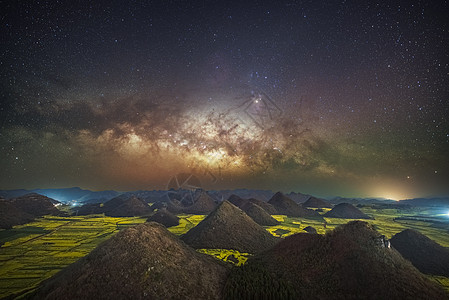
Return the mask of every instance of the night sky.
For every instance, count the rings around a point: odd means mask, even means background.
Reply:
[[[0,89],[0,189],[69,187],[78,186],[94,190],[165,189],[173,176],[182,173],[194,174],[206,189],[252,188],[302,192],[322,196],[406,198],[449,195],[449,34],[447,1],[337,1],[84,1],[83,6],[76,1],[1,1]]]

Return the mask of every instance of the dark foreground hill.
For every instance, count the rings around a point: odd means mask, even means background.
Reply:
[[[73,211],[75,215],[83,215],[98,214],[102,214],[103,212],[102,204],[98,203],[90,203],[86,204],[82,205],[84,206],[76,207],[72,208],[72,212]]]
[[[341,203],[337,205],[331,210],[325,214],[324,215],[325,217],[334,218],[358,219],[371,219],[371,217],[370,217],[351,204],[347,203]]]
[[[288,237],[269,250],[249,259],[246,265],[233,271],[228,279],[225,291],[227,299],[243,298],[248,299],[402,299],[447,299],[448,295],[438,286],[429,280],[407,261],[395,249],[382,247],[379,242],[380,234],[365,222],[354,221],[340,227],[324,236],[312,234],[298,234]]]
[[[276,209],[270,204],[264,201],[253,198],[248,199],[244,199],[237,195],[232,194],[228,199],[229,202],[242,209],[245,204],[252,203],[256,205],[257,205],[266,211],[269,215],[278,213]]]
[[[275,219],[269,214],[261,207],[258,205],[248,201],[246,204],[242,205],[241,209],[257,223],[262,226],[271,226],[278,225],[280,222]]]
[[[314,197],[310,197],[307,201],[303,203],[304,208],[305,207],[318,208],[331,208],[334,206],[328,202],[322,199],[321,199]]]
[[[410,261],[413,265],[423,273],[427,274],[440,275],[447,277],[449,277],[449,249],[443,247],[426,236],[415,230],[411,229],[407,229],[397,234],[391,239],[391,243],[396,250],[405,258]]]
[[[278,214],[277,210],[270,204],[264,201],[258,199],[250,198],[247,201],[257,205],[264,209],[267,213],[271,215],[274,214]]]
[[[167,197],[165,197],[160,201],[153,204],[152,209],[166,208],[169,211],[174,214],[179,214],[183,213],[190,214],[199,214],[203,215],[208,214],[215,209],[217,205],[214,200],[204,189],[198,189],[194,191],[186,190],[170,190],[167,195]]]
[[[194,203],[192,205],[184,207],[181,212],[192,214],[208,214],[215,209],[217,205],[216,204],[214,200],[208,194],[205,190],[197,190],[195,193],[194,199]]]
[[[255,253],[267,249],[276,243],[278,240],[269,233],[241,210],[227,201],[223,201],[219,206],[194,228],[180,238],[191,246],[198,249],[202,248],[213,249],[232,249],[244,252]]]
[[[295,217],[316,218],[322,219],[321,215],[317,212],[303,207],[292,200],[280,192],[278,192],[267,202],[270,204],[276,209],[279,214]]]
[[[148,204],[143,200],[133,195],[131,196],[119,196],[114,198],[110,200],[105,203],[101,210],[105,215],[115,217],[124,217],[141,216],[150,214],[151,210]]]
[[[63,215],[63,213],[54,206],[60,202],[39,194],[32,193],[7,200],[0,198],[0,228],[7,229],[11,228],[16,225],[24,224],[32,221],[37,217],[48,215]]]
[[[303,194],[299,192],[298,193],[294,192],[291,192],[285,195],[294,201],[299,204],[306,202],[312,196],[305,194]]]
[[[164,208],[163,208],[161,209],[160,209],[155,213],[147,219],[147,222],[156,222],[161,224],[165,226],[166,227],[170,227],[179,225],[179,218],[175,215],[171,213]]]
[[[317,234],[317,230],[313,227],[312,226],[308,226],[303,229],[303,230],[311,234]]]
[[[34,216],[23,211],[19,209],[4,199],[0,199],[0,229],[9,229],[16,225],[24,224],[30,222],[34,219]]]
[[[131,194],[125,194],[116,197],[108,201],[103,204],[97,203],[92,203],[86,204],[80,207],[73,209],[76,215],[103,214],[113,217],[122,217],[145,216],[151,214],[152,210],[148,204],[143,200]]]
[[[240,208],[240,207],[248,202],[248,200],[244,199],[237,195],[233,194],[228,198],[228,200],[229,202],[236,206]]]
[[[198,253],[187,246],[160,224],[152,222],[123,230],[96,248],[91,253],[44,282],[41,288],[30,298],[37,299],[220,299],[227,273],[227,268],[220,262],[206,255]]]
[[[19,197],[6,200],[12,205],[20,210],[36,217],[46,215],[58,215],[62,213],[54,205],[60,203],[55,200],[39,194],[34,193],[30,193]]]

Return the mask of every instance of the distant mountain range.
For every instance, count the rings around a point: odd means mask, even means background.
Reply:
[[[400,204],[407,204],[413,206],[449,206],[449,197],[445,197],[447,198],[420,198],[408,199],[399,201]]]
[[[110,190],[100,191],[93,191],[76,187],[70,188],[48,189],[36,189],[28,190],[24,189],[8,190],[0,190],[0,197],[7,199],[16,198],[31,193],[35,193],[49,197],[65,204],[74,205],[81,205],[91,203],[103,203],[120,195],[133,195],[148,202],[156,202],[165,201],[178,193],[192,192],[191,191],[173,190],[168,191],[162,190],[155,190],[149,191],[145,190],[131,191],[126,192]],[[449,205],[449,197],[417,198],[398,201],[385,199],[373,198],[354,198],[334,197],[326,200],[332,204],[349,203],[354,205],[361,204],[367,205],[376,204],[407,204],[413,206],[445,206]],[[233,190],[215,190],[207,191],[208,195],[217,202],[229,199],[230,195],[236,195],[244,199],[254,199],[261,200],[265,202],[269,201],[276,192],[269,190],[241,189]],[[318,199],[311,195],[294,192],[291,192],[285,195],[297,203],[304,203],[310,199]]]
[[[359,204],[382,204],[389,203],[394,204],[392,203],[396,203],[399,201],[394,200],[378,198],[353,198],[339,197],[329,198],[328,202],[333,203],[331,204],[349,203],[354,205]]]
[[[49,197],[65,204],[90,203],[99,203],[104,202],[113,198],[123,193],[119,192],[110,190],[97,192],[83,189],[77,187],[71,188],[49,189],[39,189],[27,190],[23,189],[13,190],[4,190],[0,191],[0,196],[1,196],[7,199],[19,197],[31,193],[35,193]]]

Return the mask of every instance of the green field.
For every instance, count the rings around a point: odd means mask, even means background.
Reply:
[[[449,247],[449,222],[442,224],[421,221],[409,220],[394,220],[395,218],[405,216],[413,216],[417,214],[416,210],[404,211],[393,209],[374,209],[368,207],[360,209],[365,213],[375,218],[372,220],[362,220],[374,225],[377,231],[389,238],[407,228],[412,228],[417,230],[427,236],[441,245],[445,247]],[[284,237],[297,233],[305,232],[304,228],[308,226],[314,227],[319,234],[323,234],[333,229],[339,225],[352,221],[352,219],[329,218],[325,218],[326,224],[322,221],[311,219],[288,217],[284,215],[273,215],[274,218],[281,222],[280,225],[265,227],[273,236]],[[419,211],[420,214],[426,213],[426,211]],[[278,229],[282,229],[279,233],[275,233]]]
[[[89,216],[61,217],[47,216],[25,225],[15,226],[12,230],[0,230],[0,298],[14,294],[19,294],[34,288],[42,281],[50,277],[63,268],[89,253],[100,243],[109,238],[119,230],[134,225],[145,222],[146,218],[126,217],[120,218],[106,217],[102,215],[91,215]],[[445,247],[449,247],[449,223],[436,223],[413,220],[395,220],[395,218],[419,215],[431,215],[436,212],[432,210],[413,210],[377,209],[366,207],[361,210],[375,219],[364,220],[374,225],[377,230],[388,238],[407,228],[414,228]],[[334,229],[339,225],[347,223],[351,219],[325,218],[325,222],[320,220],[288,217],[284,215],[273,215],[281,224],[274,226],[265,227],[267,231],[276,236],[284,238],[295,233],[305,233],[304,228],[308,226],[314,227],[320,235]],[[249,254],[227,249],[201,249],[197,251],[240,266],[248,260]],[[174,234],[181,235],[187,232],[207,216],[201,215],[177,215],[180,219],[180,225],[168,229]],[[449,290],[449,278],[438,276],[428,276],[433,280],[439,283]]]
[[[449,278],[443,277],[444,276],[439,276],[427,275],[427,277],[433,281],[434,281],[443,286],[444,289],[448,292],[449,292]]]
[[[181,235],[187,233],[190,229],[194,227],[203,220],[206,216],[205,215],[201,215],[181,214],[183,215],[178,215],[179,219],[179,225],[177,226],[172,227],[168,228],[169,231],[177,235]]]
[[[25,225],[15,226],[12,230],[0,230],[0,241],[2,245],[0,249],[0,298],[35,288],[40,282],[50,277],[66,266],[86,255],[91,251],[101,242],[109,238],[120,229],[142,223],[147,219],[139,218],[119,218],[105,217],[101,215],[92,215],[88,216],[64,217],[47,216]]]
[[[247,260],[251,254],[247,253],[242,253],[236,250],[222,249],[198,249],[198,252],[210,255],[216,258],[233,264],[237,266],[240,266],[244,264]]]

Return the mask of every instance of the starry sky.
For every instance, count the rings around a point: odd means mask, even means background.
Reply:
[[[194,175],[205,189],[253,188],[300,192],[323,196],[406,198],[449,195],[449,34],[447,1],[97,1],[56,1],[3,1],[0,16],[0,99],[0,189],[69,187],[78,186],[94,190],[164,189],[181,173]]]

